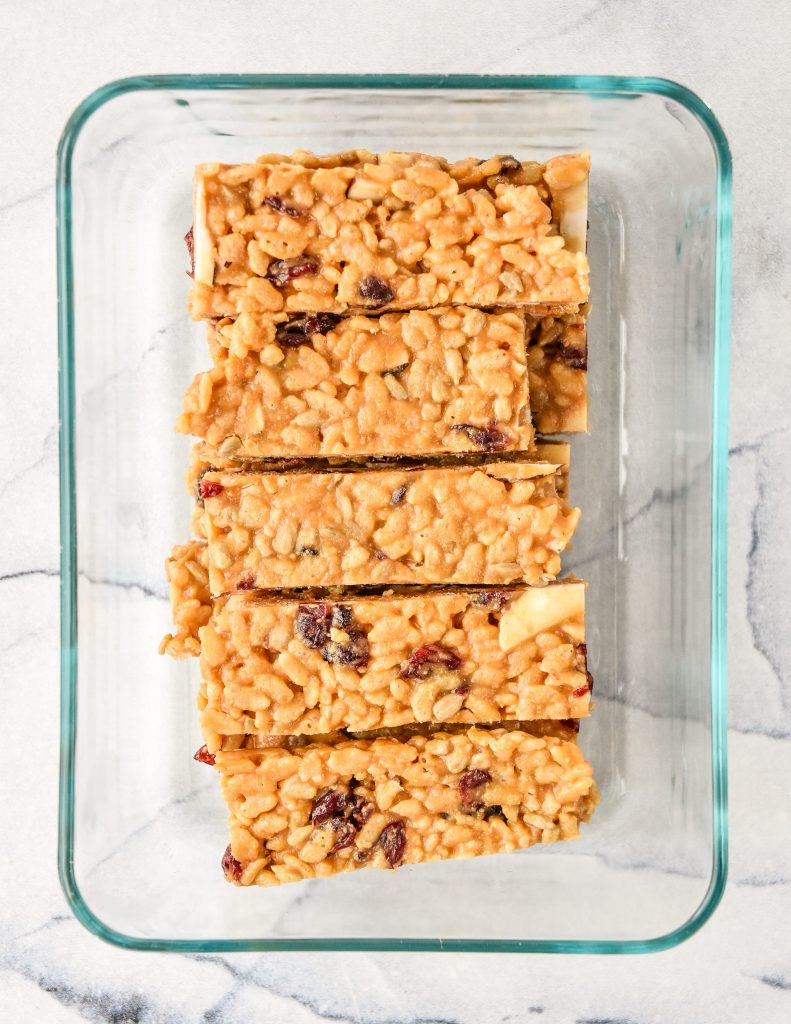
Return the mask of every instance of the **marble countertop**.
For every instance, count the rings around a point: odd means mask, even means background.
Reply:
[[[791,555],[784,518],[791,493],[788,324],[791,320],[791,201],[787,171],[791,140],[791,67],[787,53],[791,6],[770,0],[749,10],[735,0],[690,5],[684,0],[616,0],[468,2],[258,2],[254,0],[140,0],[135,4],[66,0],[59,4],[4,4],[0,17],[0,51],[6,71],[1,117],[0,233],[7,285],[0,293],[3,338],[0,422],[3,437],[0,576],[0,667],[6,710],[2,718],[5,761],[0,808],[4,846],[0,875],[0,1021],[47,1024],[84,1020],[125,1024],[266,1022],[308,1024],[323,1020],[359,1024],[515,1024],[534,1019],[551,1024],[770,1024],[791,1019],[791,822],[787,781],[791,776],[791,622],[787,597]],[[649,74],[677,79],[709,101],[730,139],[735,164],[735,245],[730,462],[729,617],[731,870],[724,900],[709,923],[684,945],[662,954],[621,957],[318,954],[189,956],[121,952],[92,937],[72,918],[59,887],[55,868],[58,759],[58,521],[54,157],[60,130],[76,103],[107,80],[138,73],[232,71],[551,73]]]

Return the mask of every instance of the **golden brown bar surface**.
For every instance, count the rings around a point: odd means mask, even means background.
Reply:
[[[207,439],[207,443],[240,459],[292,456],[422,455],[453,452],[528,449],[534,440],[528,403],[524,314],[516,310],[490,313],[462,306],[386,314],[378,317],[326,315],[288,318],[283,314],[246,314],[208,326],[213,368],[197,376],[187,392],[177,430]]]
[[[325,734],[344,728],[354,733],[421,723],[492,723],[511,720],[569,719],[588,716],[591,690],[586,672],[583,582],[569,582],[540,588],[403,591],[374,596],[347,595],[336,601],[302,602],[240,593],[217,601],[210,622],[200,630],[201,666],[205,687],[200,703],[203,734],[211,753],[221,748],[225,737],[248,734]]]
[[[396,739],[356,740],[331,745],[315,744],[294,749],[272,748],[217,753],[215,758],[229,812],[231,842],[221,863],[227,879],[237,884],[265,886],[337,874],[363,867],[394,868],[402,865],[510,851],[578,836],[580,823],[589,819],[598,800],[591,768],[576,743],[514,730],[472,728],[463,732],[415,736],[404,743]]]
[[[199,485],[204,502],[203,527],[208,540],[210,589],[216,595],[237,590],[401,583],[421,584],[547,582],[560,571],[560,552],[567,546],[581,514],[557,494],[555,478],[558,467],[547,463],[503,462],[484,465],[313,473],[238,473],[222,471],[204,473]]]
[[[589,155],[584,153],[555,157],[544,164],[520,162],[509,156],[449,162],[419,153],[357,153],[322,162],[303,153],[290,158],[268,157],[247,165],[200,164],[195,173],[194,279],[190,308],[195,319],[265,312],[342,312],[353,310],[430,308],[437,305],[514,306],[546,302],[577,306],[588,299],[588,268],[585,241]]]

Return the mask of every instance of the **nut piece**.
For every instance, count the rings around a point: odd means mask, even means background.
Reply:
[[[502,651],[510,651],[526,640],[568,618],[584,615],[585,583],[560,583],[554,585],[527,589],[502,612],[499,627],[499,644]]]

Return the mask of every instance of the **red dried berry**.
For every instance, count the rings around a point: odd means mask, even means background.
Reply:
[[[453,691],[456,695],[467,696],[470,692],[470,685],[466,683],[455,688]]]
[[[433,671],[435,666],[442,666],[453,672],[461,666],[461,658],[454,652],[440,644],[432,643],[421,647],[414,651],[402,666],[399,673],[400,678],[417,678],[426,679]]]
[[[337,838],[333,846],[330,850],[330,854],[334,853],[352,846],[356,836],[357,830],[351,820],[339,818],[332,820],[330,824],[334,831]]]
[[[579,348],[567,346],[561,346],[560,355],[564,363],[571,368],[581,370],[587,371],[587,345],[583,348]]]
[[[332,608],[332,627],[343,630],[347,629],[352,623],[353,614],[351,609],[348,605],[338,604]]]
[[[406,834],[404,821],[398,820],[387,824],[381,833],[379,841],[388,864],[393,868],[397,867],[403,859],[406,847]]]
[[[461,777],[459,783],[459,787],[462,804],[468,807],[478,807],[482,805],[478,791],[493,779],[489,772],[483,769],[474,768],[464,773]]]
[[[241,863],[233,857],[231,846],[228,845],[222,857],[221,865],[226,878],[229,881],[240,882],[243,868]]]
[[[264,197],[264,203],[276,211],[287,215],[291,217],[298,218],[305,215],[305,211],[292,205],[288,205],[282,197],[278,195]]]
[[[369,645],[366,635],[358,628],[346,628],[345,631],[349,638],[348,642],[340,643],[331,640],[325,643],[321,650],[322,658],[329,663],[359,668],[367,665],[369,658]]]
[[[201,479],[199,486],[199,491],[202,499],[210,498],[218,495],[224,491],[224,486],[218,482]]]
[[[194,755],[194,760],[211,766],[215,766],[215,756],[209,752],[207,746],[204,745],[198,749]]]
[[[349,819],[358,829],[371,817],[376,809],[374,802],[366,797],[357,794],[353,794]]]
[[[268,266],[267,278],[279,286],[304,275],[318,273],[319,263],[315,257],[302,257],[274,261]]]
[[[243,576],[238,581],[236,587],[237,590],[247,591],[255,589],[255,581],[253,577],[249,576]]]
[[[340,317],[334,314],[318,314],[290,320],[276,328],[276,342],[285,347],[297,347],[310,341],[313,334],[325,334],[333,328],[339,321]]]
[[[572,691],[572,697],[577,698],[583,697],[590,692],[590,687],[587,685],[585,685],[580,687],[576,688]]]
[[[310,821],[317,825],[336,817],[341,817],[347,806],[348,798],[345,793],[338,790],[328,789],[315,799],[310,814]]]
[[[329,639],[332,613],[330,604],[324,603],[319,604],[299,604],[295,622],[296,634],[305,646],[311,649],[320,649]]]
[[[367,304],[375,308],[379,307],[389,302],[393,299],[393,293],[387,283],[380,278],[373,275],[369,275],[361,280],[359,287],[359,294],[363,299],[367,300]]]
[[[509,600],[508,594],[503,591],[494,590],[490,591],[485,591],[475,594],[471,599],[471,604],[482,607],[489,607],[495,610],[501,610]]]
[[[190,263],[190,268],[187,272],[188,276],[194,279],[195,264],[194,255],[194,227],[191,226],[189,230],[184,237],[188,252]]]
[[[506,435],[491,424],[485,428],[467,424],[454,424],[450,430],[464,433],[475,446],[485,451],[502,451],[508,447],[509,440]]]

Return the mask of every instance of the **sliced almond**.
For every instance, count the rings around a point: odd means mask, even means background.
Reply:
[[[499,627],[499,644],[502,651],[510,651],[526,640],[568,619],[584,616],[584,583],[564,583],[528,589],[507,607],[502,614]]]

